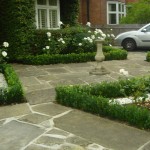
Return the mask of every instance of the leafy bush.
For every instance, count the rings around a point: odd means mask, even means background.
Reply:
[[[90,53],[86,52],[88,53],[82,53],[76,54],[78,53],[64,54],[51,54],[53,55],[47,54],[35,55],[23,55],[16,57],[15,63],[16,62],[25,64],[40,65],[49,64],[66,63],[76,63],[81,62],[94,61],[95,59],[95,52]],[[128,58],[127,57],[127,52],[122,50],[113,50],[112,46],[111,49],[111,51],[107,52],[104,53],[106,61],[107,60],[114,60],[119,59],[119,60]],[[116,55],[119,53],[119,56]]]
[[[24,102],[23,96],[24,94],[23,95],[23,90],[20,82],[17,75],[16,74],[11,66],[7,64],[3,65],[0,65],[0,73],[1,71],[4,75],[7,82],[8,86],[4,91],[0,91],[0,105],[10,104],[15,103],[19,103]]]
[[[127,59],[127,54],[128,54],[126,50],[121,50],[123,49],[116,48],[109,46],[105,46],[104,45],[103,50],[105,56],[105,60],[120,60]]]
[[[116,103],[110,103],[110,99],[119,97],[130,96],[136,94],[137,91],[143,92],[145,91],[149,91],[150,93],[150,77],[144,77],[142,78],[136,78],[124,80],[120,80],[115,82],[103,82],[99,84],[86,85],[66,86],[62,86],[56,87],[56,99],[58,103],[68,106],[76,108],[99,115],[108,117],[112,119],[115,119],[126,122],[137,127],[146,129],[150,129],[150,112],[148,109],[134,105],[120,105]],[[145,85],[144,89],[140,88],[141,84]]]
[[[50,64],[65,63],[74,63],[81,62],[94,61],[94,59],[95,53],[85,53],[77,54],[74,53],[70,54],[63,55],[59,54],[53,55],[48,55],[46,54],[33,56],[33,55],[22,56],[18,56],[16,59],[16,63],[17,62],[25,64],[42,65]]]
[[[150,62],[150,52],[148,52],[146,58],[147,61]]]

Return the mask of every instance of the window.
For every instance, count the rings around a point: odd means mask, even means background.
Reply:
[[[54,29],[59,28],[60,15],[60,11],[59,0],[36,0],[36,25],[38,29]]]
[[[119,24],[121,18],[126,15],[126,7],[124,3],[116,2],[111,2],[113,1],[109,2],[111,1],[107,2],[107,24]]]

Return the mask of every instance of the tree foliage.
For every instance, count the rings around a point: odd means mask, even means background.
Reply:
[[[140,0],[139,2],[133,3],[129,5],[131,7],[128,7],[127,13],[126,17],[122,18],[121,23],[124,24],[122,23],[131,24],[146,24],[150,22],[150,0]]]

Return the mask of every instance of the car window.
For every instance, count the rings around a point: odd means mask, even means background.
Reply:
[[[150,25],[145,28],[146,30],[146,32],[150,32]]]

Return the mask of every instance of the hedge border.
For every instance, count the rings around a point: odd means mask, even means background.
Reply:
[[[147,51],[146,59],[149,63],[150,61],[150,50],[148,53]]]
[[[126,80],[121,80],[113,82],[107,83],[109,82],[103,82],[99,84],[93,85],[86,85],[66,86],[60,86],[56,87],[56,98],[57,102],[63,105],[79,109],[88,112],[98,115],[125,122],[129,124],[130,125],[135,126],[142,129],[150,129],[150,112],[148,109],[134,105],[122,105],[111,103],[109,102],[110,98],[109,96],[111,95],[111,99],[118,96],[122,96],[124,95],[121,90],[127,86],[128,86],[128,89],[124,89],[127,95],[131,95],[132,91],[137,89],[139,88],[135,86],[132,86],[132,83],[136,82],[135,85],[142,79],[140,78],[132,78],[134,79]],[[150,77],[145,77],[141,82],[145,82],[146,86],[150,86],[146,81],[150,81]],[[109,93],[105,92],[110,90],[111,89],[112,89]],[[112,96],[112,93],[113,93],[116,92],[114,96]],[[141,83],[138,85],[140,86],[142,84]]]
[[[4,91],[0,93],[0,105],[5,105],[9,104],[20,103],[25,102],[23,89],[18,77],[11,65],[7,64],[3,64],[5,65],[0,65],[0,70],[4,75],[7,82],[8,86]]]
[[[46,65],[50,64],[67,63],[76,63],[83,62],[94,61],[95,59],[95,52],[91,53],[82,53],[78,54],[74,53],[68,54],[62,54],[50,55],[46,54],[40,55],[30,55],[20,56],[16,57],[15,62],[24,64],[35,65]],[[111,51],[111,52],[104,53],[105,56],[105,60],[122,60],[127,59],[127,53],[126,51],[118,50],[114,50],[114,52]]]

